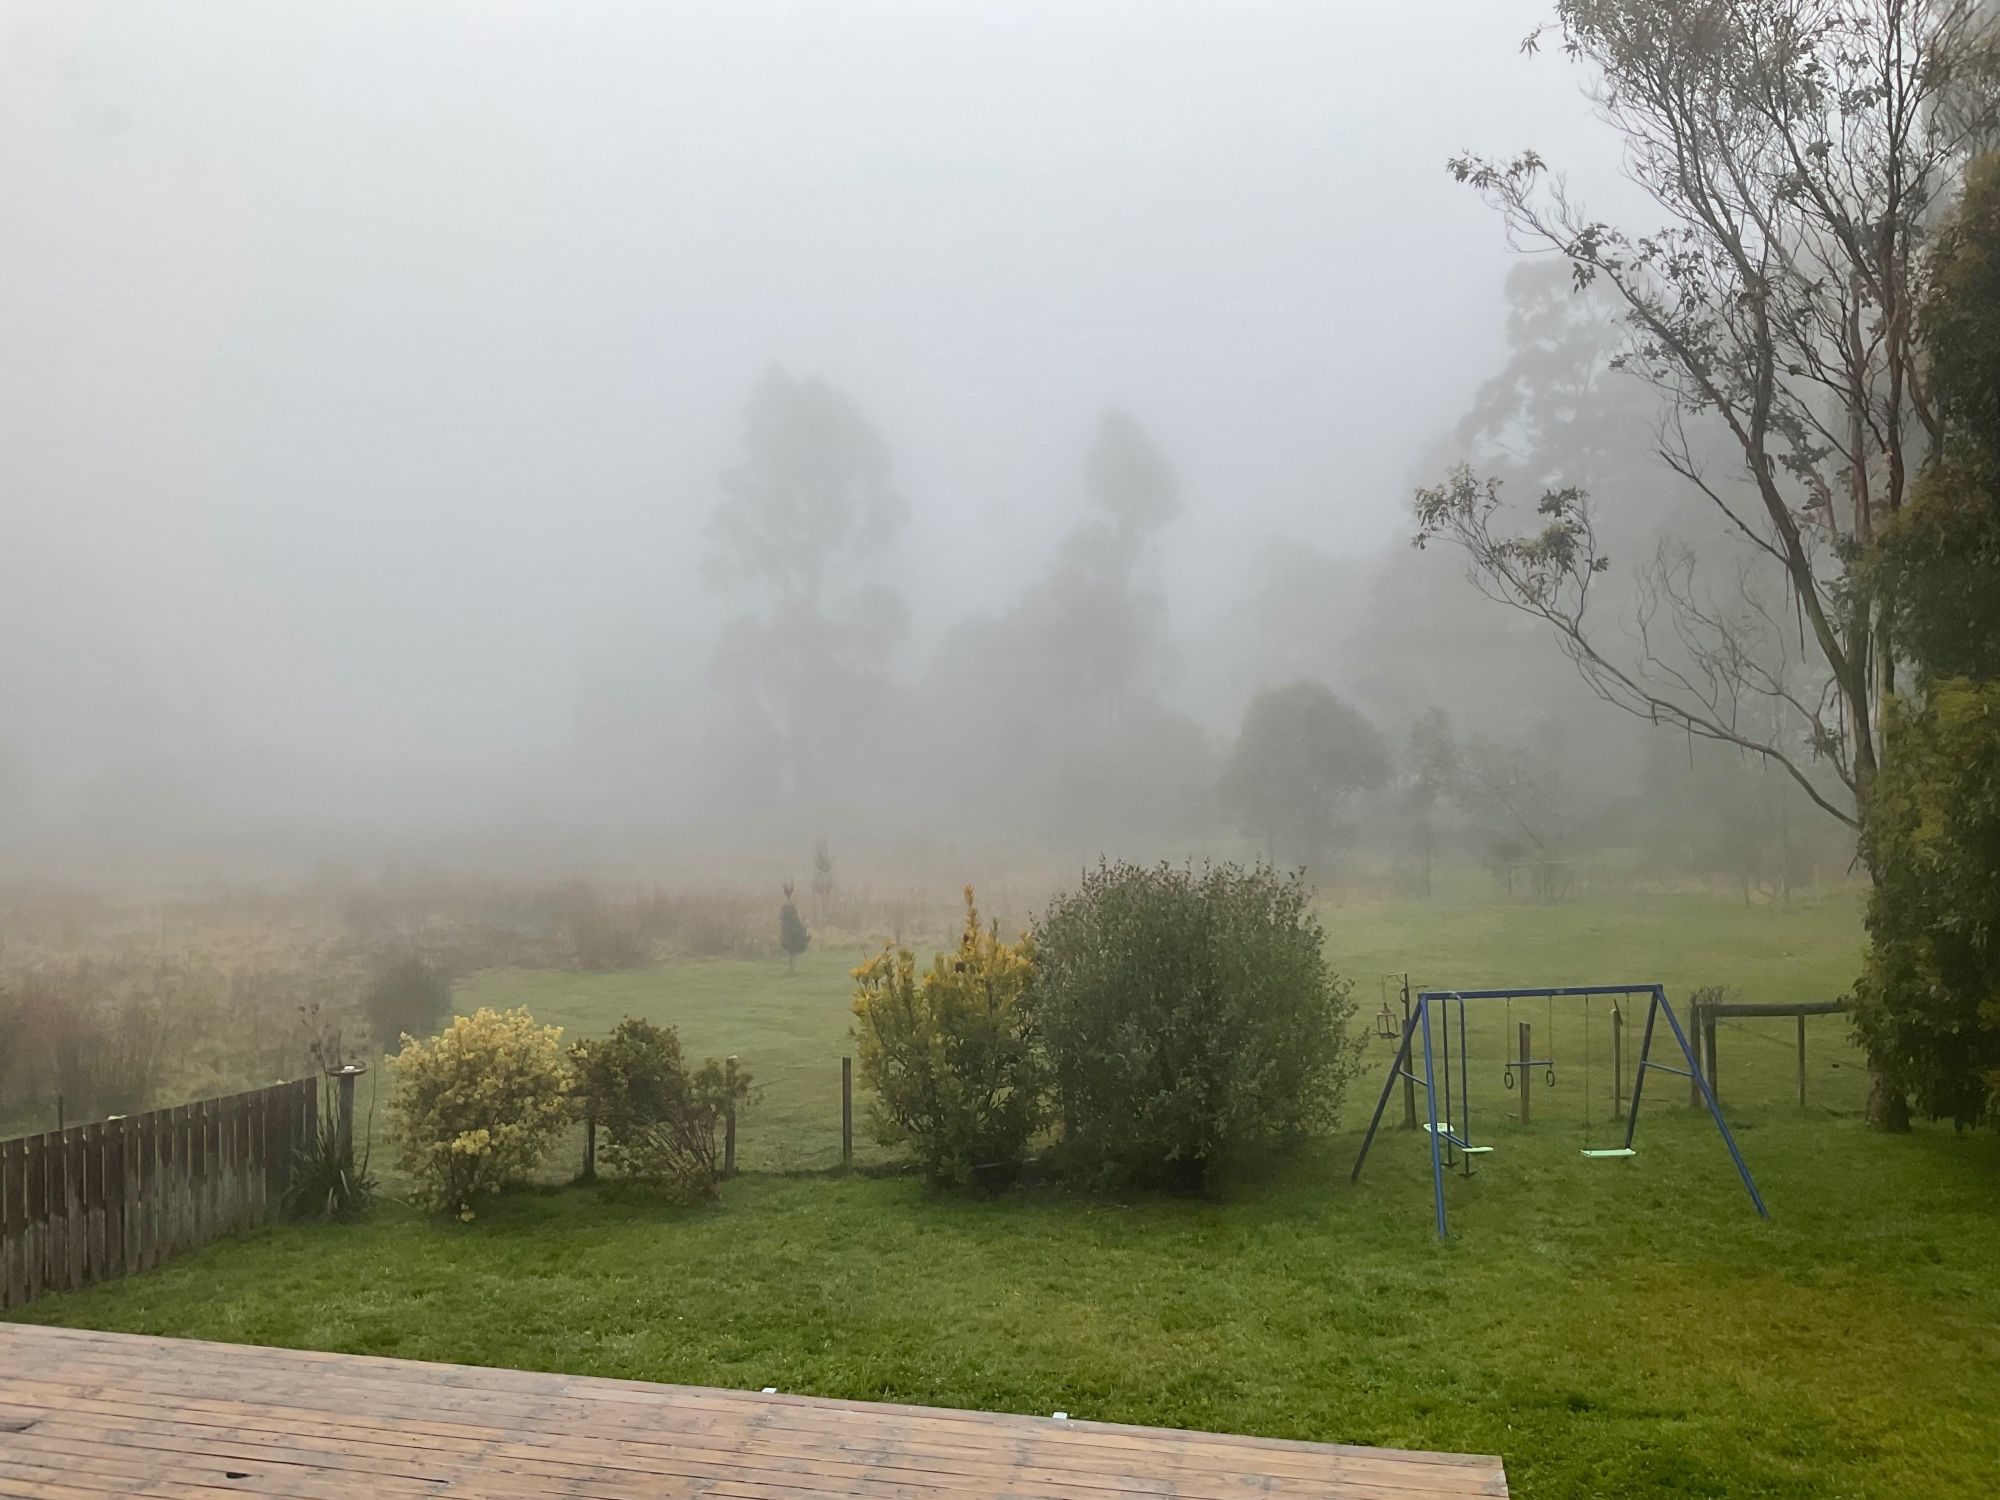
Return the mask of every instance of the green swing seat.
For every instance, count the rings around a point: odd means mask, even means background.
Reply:
[[[1585,1008],[1585,1027],[1584,1078],[1585,1097],[1584,1131],[1587,1139],[1591,1127],[1589,1106],[1590,1088],[1590,997],[1586,996]],[[1579,1153],[1585,1159],[1627,1158],[1636,1156],[1636,1150],[1631,1147],[1599,1148],[1584,1147]],[[1621,1034],[1614,1026],[1614,1037]],[[1617,1007],[1614,1001],[1613,1011],[1616,1017]]]
[[[1495,1148],[1487,1146],[1459,1145],[1459,1149],[1466,1154],[1490,1154]],[[1419,1122],[1421,1128],[1427,1132],[1432,1131],[1433,1127],[1427,1122]],[[1436,1131],[1441,1135],[1446,1133],[1448,1127],[1438,1126]]]

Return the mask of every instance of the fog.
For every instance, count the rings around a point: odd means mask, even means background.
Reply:
[[[1540,3],[1236,4],[94,4],[11,4],[0,21],[0,190],[13,211],[1,249],[0,844],[9,872],[74,875],[131,864],[308,869],[324,860],[664,866],[770,847],[1039,844],[1058,857],[1204,850],[1243,835],[1214,805],[1215,776],[1254,693],[1308,676],[1361,707],[1399,755],[1410,723],[1436,704],[1465,731],[1542,736],[1607,797],[1660,747],[1592,702],[1544,639],[1473,594],[1450,558],[1410,552],[1410,493],[1471,449],[1504,452],[1510,415],[1475,410],[1510,358],[1508,276],[1521,270],[1493,214],[1442,170],[1456,150],[1534,146],[1619,203],[1619,158],[1561,57],[1517,55]],[[880,439],[879,499],[906,518],[828,551],[809,589],[733,564],[718,512],[759,481],[745,426],[755,391],[817,392]],[[1159,460],[1153,480],[1102,480],[1103,468]]]

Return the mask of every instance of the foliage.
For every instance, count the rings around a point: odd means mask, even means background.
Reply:
[[[874,1093],[872,1112],[876,1136],[886,1145],[908,1146],[930,1181],[956,1186],[1005,1179],[1020,1166],[1042,1114],[1041,1075],[1025,998],[1033,965],[1033,942],[1001,943],[996,925],[982,928],[970,885],[965,887],[964,931],[954,951],[937,954],[919,983],[912,952],[893,946],[853,970],[855,1039],[863,1084]]]
[[[1076,889],[1053,900],[1034,927],[1033,1015],[1048,1057],[1064,1158],[1087,1173],[1185,1185],[1201,1184],[1212,1169],[1257,1148],[1285,1144],[1333,1122],[1354,1057],[1346,1026],[1354,1008],[1348,983],[1331,972],[1324,956],[1325,934],[1310,908],[1310,891],[1301,876],[1281,876],[1267,868],[1142,866],[1100,863]]]
[[[1917,482],[1911,506],[1883,527],[1867,559],[1867,581],[1886,611],[1898,650],[1926,677],[2000,678],[2000,151],[1984,157],[1970,174],[1961,208],[1939,235],[1933,294],[1922,310],[1921,322],[1933,357],[1932,383],[1940,410],[1949,421],[1945,459]]]
[[[654,1185],[671,1201],[689,1205],[712,1197],[723,1168],[720,1137],[730,1110],[748,1096],[749,1075],[711,1059],[690,1073],[677,1031],[628,1015],[607,1038],[578,1040],[569,1050],[577,1094],[606,1135],[605,1158],[614,1171]]]
[[[1969,169],[1959,209],[1940,232],[1933,259],[1934,283],[1920,313],[1920,330],[1930,361],[1930,377],[1941,419],[1960,434],[1982,434],[1990,444],[2000,433],[2000,253],[2000,149],[1986,153]]]
[[[398,1046],[403,1035],[432,1036],[450,1013],[451,976],[420,952],[406,952],[381,964],[362,1002],[378,1045],[385,1050]]]
[[[1593,218],[1534,151],[1499,161],[1463,155],[1448,167],[1500,211],[1516,241],[1563,256],[1580,291],[1608,293],[1628,336],[1612,362],[1652,386],[1661,399],[1658,454],[1709,519],[1710,541],[1736,548],[1733,568],[1717,553],[1672,548],[1640,575],[1641,615],[1627,645],[1587,614],[1593,576],[1604,565],[1579,474],[1553,469],[1537,528],[1518,535],[1497,513],[1497,492],[1463,469],[1418,497],[1420,538],[1453,542],[1492,596],[1545,622],[1593,692],[1642,719],[1743,748],[1783,768],[1820,809],[1853,828],[1878,758],[1876,661],[1892,655],[1881,618],[1846,573],[1855,548],[1907,502],[1911,481],[1939,452],[1943,431],[1914,311],[1925,298],[1927,242],[1966,154],[1994,124],[2000,48],[1976,5],[1794,0],[1557,0],[1562,49],[1587,71],[1592,102],[1619,137],[1628,174],[1658,207],[1663,227],[1630,229]],[[1842,784],[1832,793],[1816,785],[1822,766]],[[1711,442],[1731,451],[1728,467],[1713,462]]]
[[[1138,839],[1172,838],[1178,843],[1210,813],[1216,775],[1203,726],[1164,704],[1159,685],[1171,658],[1157,567],[1159,540],[1180,509],[1180,482],[1171,463],[1136,418],[1116,410],[1101,414],[1082,465],[1083,504],[1074,525],[1053,546],[1043,572],[998,617],[968,619],[944,643],[923,682],[918,713],[924,725],[923,762],[953,767],[953,785],[1007,786],[1015,796],[982,800],[1010,838],[1030,830],[1069,850],[1093,850]],[[980,804],[959,797],[952,814],[960,820]]]
[[[1573,802],[1565,787],[1560,761],[1549,747],[1547,728],[1539,738],[1507,743],[1474,736],[1460,750],[1457,798],[1471,813],[1487,822],[1491,831],[1488,865],[1510,895],[1524,874],[1536,898],[1546,903],[1564,898],[1574,875],[1568,837]]]
[[[538,1025],[524,1008],[500,1013],[482,1008],[470,1016],[460,1016],[433,1039],[408,1038],[392,1060],[397,1085],[390,1108],[392,1132],[403,1169],[416,1181],[418,1198],[428,1206],[470,1220],[477,1201],[531,1171],[570,1116],[560,1027]]]
[[[113,1113],[132,1114],[150,1106],[161,1070],[167,1037],[165,1019],[158,1005],[145,995],[128,990],[121,994],[112,972],[90,960],[40,966],[21,975],[19,993],[20,1036],[12,1043],[30,1058],[50,1094],[61,1096],[70,1121],[100,1119]]]
[[[807,951],[810,943],[810,934],[796,907],[793,883],[788,880],[784,886],[785,899],[779,915],[779,942],[788,959],[788,971],[796,965],[797,958]]]
[[[14,1105],[9,1088],[10,1080],[26,1059],[26,1050],[20,1043],[26,1032],[28,1004],[25,996],[15,989],[0,987],[0,1123],[7,1119]]]
[[[834,857],[826,840],[822,837],[815,842],[811,888],[815,920],[823,926],[830,918],[836,887]]]
[[[1995,1113],[2000,1093],[2000,447],[2000,428],[2000,319],[1991,300],[2000,287],[2000,155],[1971,175],[1961,213],[1941,239],[1937,280],[1923,322],[1940,340],[1940,358],[1933,373],[1940,408],[1951,417],[1947,461],[1921,479],[1911,506],[1879,539],[1866,569],[1915,676],[1910,697],[1891,701],[1884,744],[1894,752],[1871,785],[1863,844],[1877,881],[1867,914],[1872,947],[1857,993],[1857,1029],[1875,1065],[1920,1111],[1966,1124]]]
[[[357,1131],[363,1146],[357,1160],[354,1137],[344,1138],[340,1128],[338,1087],[329,1081],[318,1085],[318,1111],[304,1142],[295,1152],[281,1207],[288,1217],[352,1223],[366,1216],[375,1203],[380,1183],[371,1168],[373,1129]],[[349,1062],[340,1022],[315,1001],[298,1007],[308,1075],[325,1079]],[[371,1092],[370,1125],[373,1108]]]
[[[1720,975],[1762,1000],[1824,1000],[1850,987],[1864,951],[1863,892],[1848,885],[1823,883],[1788,908],[1743,905],[1735,893],[1684,880],[1627,882],[1609,867],[1563,904],[1535,905],[1501,900],[1477,868],[1454,859],[1440,862],[1430,899],[1386,898],[1342,903],[1333,936],[1342,973],[1365,977],[1408,967],[1422,953],[1424,974],[1488,986],[1516,982],[1527,973],[1552,983],[1584,984],[1611,972],[1658,978],[1678,1000],[1690,986]],[[835,1168],[841,1160],[837,1105],[838,1057],[853,1050],[854,954],[817,940],[792,977],[767,962],[669,962],[641,972],[577,976],[557,970],[499,969],[468,977],[458,993],[461,1008],[523,1006],[574,1036],[601,1036],[627,1013],[675,1027],[690,1058],[738,1053],[758,1066],[757,1123],[738,1137],[738,1162],[747,1170],[797,1171]],[[1866,1087],[1862,1057],[1839,1020],[1809,1024],[1813,1106],[1858,1113]],[[1736,1105],[1793,1098],[1796,1062],[1783,1046],[1751,1043],[1732,1050],[1725,1083]],[[948,947],[961,902],[954,890],[949,908],[914,895],[900,945],[916,950],[920,983],[932,949]],[[866,1128],[866,1094],[859,1101],[854,1162],[885,1165],[898,1157]],[[982,915],[1000,907],[997,890],[980,893]],[[1009,910],[1042,904],[1009,895]],[[1371,1061],[1365,1088],[1381,1084]],[[1836,875],[1845,869],[1845,857],[1827,866]],[[1373,1104],[1356,1092],[1350,1104]]]
[[[307,1133],[304,1143],[295,1152],[283,1199],[283,1211],[290,1218],[349,1223],[365,1218],[374,1206],[380,1186],[365,1149],[357,1159],[351,1142],[342,1142],[336,1121],[324,1114]]]
[[[781,596],[815,597],[831,572],[849,561],[860,561],[904,521],[908,508],[891,483],[889,447],[853,401],[829,382],[773,368],[758,381],[745,406],[741,460],[722,477],[726,499],[710,521],[713,549],[706,566],[718,583],[753,582]]]
[[[820,797],[871,768],[857,753],[870,707],[882,688],[881,657],[905,629],[903,601],[874,561],[905,520],[908,507],[894,486],[889,446],[854,402],[830,383],[774,369],[761,377],[745,404],[741,459],[722,476],[725,497],[711,517],[706,571],[711,585],[743,595],[752,607],[726,627],[713,664],[716,678],[732,695],[726,743],[715,747],[739,793],[759,801]]]
[[[1341,810],[1353,793],[1382,787],[1389,774],[1388,752],[1381,735],[1360,712],[1319,682],[1305,679],[1257,694],[1246,709],[1237,744],[1222,772],[1220,794],[1223,805],[1243,827],[1264,839],[1267,857],[1302,863],[1327,858],[1333,848]]]
[[[1462,773],[1459,748],[1448,712],[1433,704],[1412,722],[1407,732],[1403,763],[1399,776],[1401,805],[1412,837],[1416,876],[1413,884],[1417,895],[1431,896],[1437,848],[1433,819],[1437,803],[1458,789]]]
[[[1978,684],[1954,678],[1936,686],[1923,706],[1898,703],[1888,729],[1898,757],[1876,778],[1865,836],[1877,878],[1867,920],[1873,942],[1864,978],[1857,988],[1857,1028],[1873,1059],[1923,1112],[1967,1124],[1989,1113],[2000,1081],[2000,680]]]

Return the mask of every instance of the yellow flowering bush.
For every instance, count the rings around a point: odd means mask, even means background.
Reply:
[[[531,1171],[569,1119],[568,1076],[559,1027],[538,1025],[524,1008],[499,1013],[483,1007],[471,1016],[459,1016],[435,1038],[420,1040],[404,1035],[401,1052],[389,1059],[396,1081],[390,1109],[392,1135],[403,1167],[418,1183],[417,1197],[428,1206],[470,1220],[477,1200]]]
[[[937,955],[919,981],[913,953],[893,946],[851,972],[858,986],[854,1002],[856,1046],[864,1086],[873,1091],[871,1114],[876,1136],[886,1144],[910,1146],[931,1181],[955,1185],[1001,1180],[1018,1170],[1042,1114],[1040,1076],[1025,999],[1033,963],[1032,943],[1025,937],[1012,946],[998,941],[997,927],[983,928],[968,885],[963,933],[956,949]]]

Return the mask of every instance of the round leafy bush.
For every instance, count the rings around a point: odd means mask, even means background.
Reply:
[[[538,1025],[524,1008],[499,1013],[483,1008],[470,1017],[459,1016],[433,1039],[405,1038],[402,1051],[391,1059],[397,1085],[390,1108],[392,1132],[404,1170],[415,1179],[418,1200],[470,1220],[477,1200],[530,1173],[572,1116],[567,1095],[568,1076],[558,1027]]]
[[[615,1172],[656,1186],[674,1203],[694,1203],[713,1196],[722,1168],[720,1140],[729,1109],[748,1095],[749,1076],[710,1059],[691,1073],[685,1062],[677,1032],[640,1018],[626,1017],[607,1038],[579,1040],[571,1049],[578,1095],[607,1135],[605,1157]]]
[[[1333,1122],[1355,1054],[1346,1031],[1353,1008],[1349,987],[1324,961],[1324,936],[1302,877],[1226,864],[1194,868],[1103,864],[1049,906],[1034,928],[1033,1015],[1048,1061],[1064,1160],[1092,1176],[1198,1187],[1217,1166],[1250,1152],[1285,1145]]]

